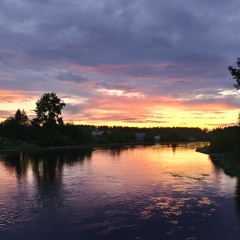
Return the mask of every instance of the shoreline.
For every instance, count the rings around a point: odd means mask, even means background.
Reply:
[[[240,177],[240,152],[236,151],[224,153],[210,153],[209,151],[210,147],[208,146],[203,146],[205,147],[195,149],[197,152],[209,155],[209,157],[211,160],[215,165],[215,166],[219,167],[228,175],[232,177]]]
[[[44,151],[49,151],[62,150],[66,149],[66,150],[70,149],[74,149],[93,148],[97,148],[108,147],[106,148],[113,147],[121,147],[128,146],[147,145],[152,145],[156,143],[146,142],[135,142],[133,143],[118,143],[100,144],[91,144],[83,145],[57,146],[49,147],[33,146],[8,149],[0,149],[0,153],[22,152]]]
[[[134,146],[143,145],[143,146],[159,144],[175,144],[177,145],[179,143],[190,143],[188,142],[130,142],[128,143],[113,143],[101,144],[97,143],[82,145],[77,145],[61,146],[43,147],[36,145],[31,144],[23,146],[19,145],[19,147],[13,148],[9,148],[1,149],[0,147],[0,153],[23,152],[44,151],[49,151],[69,149],[74,149],[93,148],[102,148],[107,147],[105,148],[114,147],[121,147]],[[197,148],[198,150],[203,149],[201,148]]]

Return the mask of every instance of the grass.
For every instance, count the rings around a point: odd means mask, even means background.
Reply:
[[[23,142],[18,142],[14,140],[8,138],[4,138],[3,142],[1,143],[0,144],[0,151],[15,151],[28,150],[35,149],[36,147],[36,146],[25,144],[21,143]]]
[[[104,148],[113,147],[133,146],[138,145],[150,145],[153,143],[144,142],[124,143],[114,143],[104,144],[96,143],[85,145],[75,145],[57,146],[53,146],[49,147],[45,146],[40,146],[36,144],[32,144],[28,143],[23,144],[22,142],[17,143],[16,141],[6,138],[4,138],[4,140],[0,145],[0,152],[4,152],[23,151],[36,151],[53,150],[72,149],[85,148],[104,147]]]
[[[19,149],[19,145],[17,144],[16,143],[16,142],[10,139],[6,138],[5,138],[1,144],[0,147],[1,150],[10,150]]]

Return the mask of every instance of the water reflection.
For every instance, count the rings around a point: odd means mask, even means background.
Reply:
[[[130,147],[111,149],[83,149],[79,150],[24,153],[0,156],[0,195],[2,200],[0,204],[0,239],[25,239],[58,239],[105,239],[186,239],[191,237],[195,239],[222,239],[223,234],[231,234],[231,240],[239,239],[239,213],[240,205],[239,198],[240,194],[239,179],[231,178],[215,167],[206,155],[194,152],[196,144],[182,144],[174,146],[163,145]]]
[[[238,215],[240,215],[240,178],[237,178],[236,190],[235,194],[236,192],[236,207]]]
[[[83,162],[84,159],[91,159],[93,149],[85,148],[80,150],[62,151],[56,151],[30,152],[10,154],[0,154],[0,161],[3,163],[7,170],[11,171],[14,169],[18,178],[26,175],[29,167],[33,170],[34,175],[39,183],[43,182],[54,182],[56,178],[58,178],[61,173],[63,169],[64,165],[73,165],[76,163]]]

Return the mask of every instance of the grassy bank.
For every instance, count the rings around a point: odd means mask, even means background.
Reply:
[[[208,154],[209,154],[209,150],[210,148],[208,145],[200,148],[197,148],[196,151],[201,153]]]
[[[11,139],[5,138],[3,142],[1,142],[0,147],[0,152],[6,152],[21,151],[29,149],[30,151],[30,149],[34,149],[39,148],[37,145],[24,143],[25,142],[20,142],[20,141],[18,142]]]
[[[240,177],[240,151],[233,151],[223,154],[214,154],[210,155],[211,160],[218,166],[221,167],[226,174],[231,176],[234,177]]]
[[[201,148],[197,148],[196,151],[201,153],[208,154],[210,158],[214,163],[217,166],[221,167],[225,173],[231,176],[233,176],[240,177],[240,151],[238,150],[225,153],[213,153],[209,152],[210,148],[209,146],[205,146]]]
[[[127,146],[146,145],[151,145],[154,143],[148,142],[142,142],[122,143],[113,143],[103,144],[99,143],[83,145],[72,145],[60,146],[48,147],[44,147],[34,144],[30,144],[22,142],[18,143],[9,139],[5,139],[3,143],[1,143],[0,148],[0,152],[7,152],[36,151],[60,150],[66,149],[72,149],[91,148],[107,148],[122,147]]]

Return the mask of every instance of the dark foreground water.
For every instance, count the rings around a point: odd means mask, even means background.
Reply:
[[[207,155],[195,152],[195,148],[201,144],[182,144],[176,147],[164,145],[129,147],[117,149],[71,150],[67,151],[32,153],[17,153],[9,155],[0,154],[0,240],[46,240],[50,239],[103,240],[137,240],[173,239],[180,240],[240,240],[240,201],[238,197],[240,190],[240,181],[236,178],[231,178],[213,164]]]

